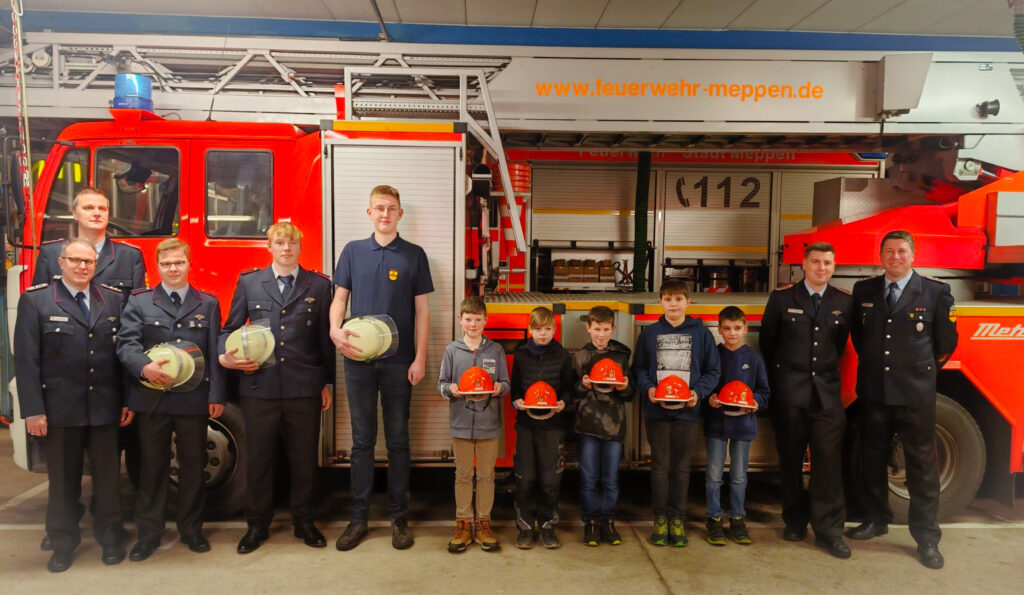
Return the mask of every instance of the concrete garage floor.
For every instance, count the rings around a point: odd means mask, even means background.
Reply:
[[[1013,509],[985,500],[976,500],[966,513],[944,525],[942,550],[946,558],[945,570],[928,570],[917,562],[913,541],[905,527],[892,527],[888,536],[868,542],[850,542],[854,554],[851,560],[837,560],[814,547],[811,536],[799,545],[782,541],[776,486],[768,474],[754,475],[748,500],[749,525],[755,545],[714,547],[703,541],[703,476],[697,473],[692,484],[689,531],[690,546],[683,549],[653,547],[645,541],[651,527],[645,472],[623,472],[623,520],[618,523],[625,542],[620,546],[585,547],[581,542],[577,474],[568,471],[563,486],[561,549],[548,552],[539,546],[525,552],[515,548],[510,495],[499,494],[494,513],[503,551],[489,554],[475,548],[456,556],[443,549],[452,529],[451,469],[416,469],[413,476],[412,524],[417,544],[403,553],[390,547],[390,530],[386,521],[372,522],[370,536],[354,551],[339,553],[332,544],[346,525],[348,471],[327,469],[323,474],[328,494],[323,503],[321,528],[330,542],[326,549],[312,550],[293,538],[286,506],[280,505],[270,540],[257,551],[242,557],[234,549],[246,527],[242,518],[208,523],[205,532],[214,549],[206,554],[192,554],[181,544],[171,522],[161,549],[148,561],[105,567],[100,561],[100,547],[91,539],[87,516],[73,566],[62,574],[51,574],[44,568],[50,553],[40,551],[46,500],[46,476],[25,472],[12,465],[10,441],[4,431],[0,436],[0,582],[4,593],[195,593],[203,592],[302,593],[337,592],[406,593],[418,592],[703,593],[1020,593],[1024,582],[1024,499]],[[373,496],[373,519],[383,519],[386,502],[381,488]],[[124,490],[129,504],[132,490],[126,483]]]

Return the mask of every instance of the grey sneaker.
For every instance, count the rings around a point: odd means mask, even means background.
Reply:
[[[531,549],[534,545],[534,541],[535,537],[533,529],[520,529],[516,541],[517,548],[522,549]]]
[[[560,547],[560,542],[553,528],[547,528],[542,526],[540,529],[540,536],[543,546],[548,549],[555,549]]]

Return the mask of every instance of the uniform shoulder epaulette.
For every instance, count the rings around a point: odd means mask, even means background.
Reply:
[[[101,287],[114,291],[118,293],[122,293],[124,291],[120,288],[116,287],[103,283],[100,283]]]
[[[199,292],[199,293],[214,299],[214,300],[218,300],[219,299],[217,295],[211,292],[203,290],[197,289],[195,290]]]
[[[832,286],[838,291],[841,293],[848,295],[852,295],[851,291],[848,290],[844,288],[840,287]]]
[[[65,238],[57,238],[59,239],[55,239],[42,242],[41,245],[46,245],[65,241]]]
[[[132,290],[131,295],[137,295],[145,293],[150,292],[154,289],[153,288],[143,287],[144,288],[140,288]]]
[[[62,279],[62,275],[58,274],[57,275],[53,275],[52,279],[56,281]]]
[[[42,283],[28,287],[25,291],[27,292],[34,291],[48,287],[49,283]]]
[[[331,281],[331,278],[325,274],[319,271],[312,270],[311,272],[319,276],[328,281]]]
[[[251,274],[261,270],[259,267],[255,267],[251,269],[240,273],[242,276]]]
[[[926,280],[941,284],[945,284],[948,285],[948,281],[941,279],[922,275],[921,277]]]

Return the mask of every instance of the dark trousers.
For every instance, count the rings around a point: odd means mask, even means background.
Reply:
[[[205,460],[208,420],[208,416],[183,416],[155,413],[139,413],[136,418],[140,436],[141,456],[140,483],[137,496],[135,516],[140,542],[159,542],[164,530],[170,466],[172,431],[174,435],[175,453],[178,466],[176,475],[177,491],[177,529],[182,536],[193,536],[201,533],[203,509],[205,497],[205,483],[202,476]]]
[[[696,437],[699,431],[699,422],[677,419],[667,420],[645,419],[647,439],[651,448],[651,483],[653,512],[655,516],[668,516],[685,520],[688,498],[690,467]]]
[[[845,410],[841,407],[823,409],[815,392],[809,409],[780,403],[772,405],[774,428],[782,479],[782,515],[786,526],[804,528],[809,521],[816,536],[824,538],[841,537],[845,520],[845,501],[843,489],[842,458],[842,445],[845,428]],[[803,460],[809,445],[811,466],[809,493],[803,489]]]
[[[412,386],[407,377],[409,362],[393,362],[386,360],[364,363],[354,362],[345,358],[345,382],[352,429],[351,478],[352,506],[350,519],[354,522],[366,523],[369,516],[369,500],[372,491],[375,459],[374,452],[377,440],[377,405],[379,396],[382,412],[388,463],[387,476],[388,512],[391,519],[407,516],[408,507],[410,464],[409,429],[409,412]]]
[[[246,441],[248,449],[246,518],[249,525],[267,527],[273,516],[273,500],[274,474],[280,439],[289,462],[290,474],[290,505],[295,525],[314,522],[313,504],[317,463],[317,448],[321,415],[321,400],[319,396],[289,399],[270,399],[243,397],[241,403],[246,429]]]
[[[517,527],[521,529],[532,529],[535,523],[548,529],[558,524],[558,505],[561,479],[564,466],[563,451],[565,431],[561,428],[555,428],[539,430],[516,424],[516,448],[514,458],[514,467],[516,478],[515,506]]]
[[[83,507],[79,501],[83,471],[83,455],[87,452],[91,462],[94,507],[93,535],[102,546],[117,545],[122,539],[119,480],[120,464],[118,453],[118,427],[114,424],[98,426],[66,427],[49,427],[44,441],[47,460],[47,470],[49,482],[46,518],[46,531],[56,550],[73,550],[80,542],[79,521]]]
[[[862,449],[865,520],[887,524],[894,520],[888,498],[889,493],[887,463],[893,436],[898,435],[902,443],[905,461],[907,487],[910,495],[909,516],[909,530],[918,544],[937,545],[942,535],[937,521],[940,489],[935,448],[935,404],[928,407],[891,406],[873,403],[862,403],[860,409]]]

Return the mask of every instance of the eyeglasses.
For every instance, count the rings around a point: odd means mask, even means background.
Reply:
[[[77,267],[83,265],[87,267],[94,267],[97,263],[97,259],[89,259],[74,257],[63,257],[62,255],[61,259],[66,261],[72,265],[73,267]]]
[[[165,269],[176,268],[180,269],[185,267],[189,262],[185,260],[177,260],[175,261],[162,261],[158,263],[159,267]]]

